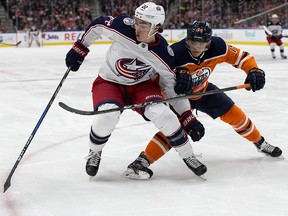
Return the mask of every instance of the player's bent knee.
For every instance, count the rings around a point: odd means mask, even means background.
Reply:
[[[245,116],[244,112],[236,105],[233,105],[230,110],[221,116],[220,117],[221,120],[231,125],[235,125],[239,123]]]
[[[111,134],[119,121],[120,117],[120,111],[114,111],[116,112],[111,112],[99,115],[96,115],[94,118],[92,126],[92,129],[97,135],[102,136],[106,136]],[[109,109],[118,108],[118,106],[114,104],[104,104],[100,106],[99,107],[98,109],[99,111]]]
[[[165,135],[170,135],[176,131],[181,126],[177,117],[170,108],[163,104],[158,104],[156,105],[151,105],[146,107],[145,110],[144,114],[148,119],[152,121],[157,128]]]

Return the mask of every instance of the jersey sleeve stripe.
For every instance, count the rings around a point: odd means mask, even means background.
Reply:
[[[241,56],[243,55],[243,51],[240,51],[241,53],[240,52],[234,64],[232,64],[236,67],[238,67],[238,65],[241,60]]]
[[[97,34],[98,34],[96,30],[96,28],[101,28],[106,31],[113,33],[117,35],[119,35],[124,38],[135,44],[136,42],[130,38],[122,34],[114,29],[106,27],[105,25],[101,24],[97,24],[93,26],[92,26],[83,34],[82,39],[81,41],[85,40],[87,36],[88,35],[93,31]],[[99,35],[101,35],[100,33]],[[105,33],[104,34],[105,36]],[[107,33],[106,34],[107,36]]]
[[[250,55],[246,56],[243,60],[242,59],[240,63],[237,67],[237,68],[241,68],[242,70],[242,64],[243,66],[244,62],[253,57],[253,56],[249,54]]]

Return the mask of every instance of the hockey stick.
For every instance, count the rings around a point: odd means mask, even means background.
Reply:
[[[265,11],[252,16],[244,19],[239,20],[233,23],[235,24],[239,24],[243,22],[246,22],[247,21],[255,18],[266,14],[270,12],[274,11],[278,9],[288,5],[288,2],[284,3],[276,7],[271,8],[273,9],[265,10]]]
[[[28,139],[25,145],[15,163],[4,185],[4,193],[11,185],[11,179],[17,167],[26,151],[30,144],[33,138],[41,124],[47,113],[52,104],[58,93],[69,73],[71,68],[69,67],[66,71],[63,77],[55,91],[49,102],[41,116],[34,129]]]
[[[0,44],[6,45],[7,47],[7,45],[10,46],[17,46],[23,41],[20,41],[15,44],[11,44],[5,43],[0,42]]]
[[[282,35],[282,37],[287,38],[288,38],[288,35]]]
[[[265,32],[270,36],[272,36],[274,34],[264,25],[262,26]]]
[[[97,115],[111,112],[127,110],[128,109],[132,109],[144,107],[149,105],[153,105],[163,103],[169,102],[182,99],[196,98],[200,96],[205,96],[219,93],[234,90],[245,88],[251,88],[250,84],[243,84],[239,85],[225,88],[208,91],[197,94],[187,95],[183,95],[171,98],[169,98],[157,101],[150,101],[142,103],[129,105],[126,106],[109,109],[98,111],[85,111],[76,109],[69,106],[62,102],[59,102],[59,106],[68,111],[76,114],[83,115]]]

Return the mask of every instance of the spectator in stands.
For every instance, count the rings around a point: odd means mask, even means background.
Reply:
[[[5,33],[6,31],[5,25],[3,24],[1,20],[0,21],[0,33]]]
[[[13,21],[13,25],[19,30],[26,30],[32,23],[36,23],[42,31],[83,30],[93,19],[89,9],[91,6],[86,2],[99,3],[102,13],[98,15],[117,15],[122,14],[133,15],[137,5],[143,4],[145,0],[103,0],[99,1],[77,0],[24,0],[19,1],[15,0],[0,0],[1,3],[7,11],[11,20]],[[285,0],[271,0],[267,1],[257,0],[226,1],[190,0],[180,0],[180,5],[173,0],[154,0],[154,2],[163,6],[171,14],[166,16],[171,18],[164,28],[186,28],[187,24],[195,20],[204,20],[211,23],[213,28],[229,28],[233,27],[240,28],[247,28],[252,27],[256,28],[268,22],[263,15],[251,20],[235,25],[235,21],[247,18],[285,3]],[[288,28],[288,16],[284,7],[272,12],[277,14],[283,19],[283,28]],[[73,23],[69,22],[69,18],[74,19]]]
[[[52,1],[48,0],[41,0],[43,1],[33,0],[26,1],[10,1],[9,10],[9,16],[12,20],[15,27],[19,30],[27,30],[32,23],[36,23],[40,27],[42,31],[48,31],[71,30],[84,30],[85,23],[90,23],[92,19],[91,13],[89,8],[90,6],[82,0],[56,0]]]

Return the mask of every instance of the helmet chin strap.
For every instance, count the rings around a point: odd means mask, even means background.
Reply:
[[[146,41],[155,35],[158,31],[155,30],[155,28],[157,26],[152,27],[154,28],[151,28],[146,39]]]

